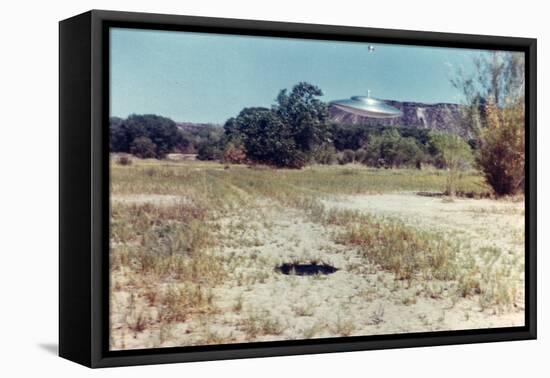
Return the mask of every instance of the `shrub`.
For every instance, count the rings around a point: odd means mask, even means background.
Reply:
[[[359,162],[360,163],[366,163],[367,155],[367,151],[363,148],[361,148],[355,151],[355,161]]]
[[[446,185],[446,193],[453,196],[455,193],[457,184],[461,177],[461,173],[470,167],[473,157],[471,149],[467,142],[457,135],[444,133],[433,132],[430,136],[430,144],[434,151],[436,161],[448,170]]]
[[[320,164],[324,164],[328,165],[333,164],[337,161],[337,157],[336,150],[333,145],[328,144],[325,144],[318,146],[313,150],[312,155],[312,162]]]
[[[453,85],[464,93],[465,105],[464,119],[470,126],[473,133],[478,138],[479,154],[477,160],[478,166],[483,173],[487,182],[493,189],[497,196],[512,195],[524,191],[525,155],[525,55],[518,52],[493,51],[474,58],[475,71],[468,75],[459,71],[452,81]]]
[[[131,158],[127,155],[121,155],[116,159],[116,163],[123,166],[127,166],[132,164],[132,162]]]
[[[344,164],[353,163],[355,159],[355,154],[353,150],[346,149],[339,155],[338,160],[339,164],[344,165]]]
[[[370,165],[378,167],[391,167],[412,166],[419,167],[425,158],[425,154],[419,146],[414,138],[410,137],[402,137],[397,130],[393,129],[383,131],[380,135],[372,135],[367,145],[365,162]]]
[[[130,152],[134,155],[140,158],[152,158],[156,157],[156,150],[157,148],[150,138],[146,137],[138,137],[133,140],[130,146]]]
[[[502,108],[498,108],[490,102],[486,107],[487,125],[480,133],[480,152],[477,162],[487,181],[498,196],[516,194],[524,191],[525,165],[525,112],[523,98],[513,104],[509,104]]]
[[[247,164],[247,157],[245,151],[243,147],[234,145],[235,144],[229,143],[224,152],[223,158],[224,162],[235,164]]]

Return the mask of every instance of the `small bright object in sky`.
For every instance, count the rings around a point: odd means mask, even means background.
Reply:
[[[369,45],[368,48],[368,52],[373,52],[375,51],[375,47],[373,45]]]

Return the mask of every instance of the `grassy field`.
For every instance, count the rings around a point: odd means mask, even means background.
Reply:
[[[451,198],[442,195],[447,173],[441,170],[371,169],[361,166],[314,166],[299,170],[273,169],[193,161],[181,162],[134,160],[132,165],[111,164],[111,349],[125,349],[376,334],[521,325],[523,321],[524,302],[523,203],[520,199],[494,200],[480,175],[473,171],[461,177],[458,192],[467,197]],[[305,276],[281,274],[276,268],[288,263],[317,265],[328,264],[338,269],[334,274]]]

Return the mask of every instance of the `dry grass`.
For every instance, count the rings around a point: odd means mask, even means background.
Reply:
[[[249,316],[242,321],[242,329],[246,334],[249,340],[255,340],[258,336],[273,335],[279,335],[283,332],[284,328],[282,324],[276,319],[272,317],[268,311],[254,311]]]
[[[380,220],[364,215],[358,222],[350,222],[346,231],[339,235],[337,240],[342,244],[359,246],[362,255],[371,262],[395,274],[396,278],[409,280],[416,278],[427,280],[435,279],[444,280],[451,280],[455,278],[457,269],[456,264],[456,256],[459,246],[451,243],[436,234],[414,230],[397,221]]]
[[[517,303],[522,280],[515,269],[521,262],[496,248],[472,252],[452,238],[408,226],[396,219],[368,215],[358,211],[327,209],[319,199],[330,196],[405,191],[444,192],[446,175],[438,170],[379,170],[362,167],[313,167],[301,170],[252,169],[233,165],[228,170],[216,163],[192,162],[179,163],[137,160],[131,165],[112,164],[111,255],[112,296],[131,294],[113,314],[112,332],[116,331],[120,340],[111,341],[115,349],[126,349],[126,334],[135,337],[155,332],[155,345],[172,345],[177,337],[176,326],[183,324],[197,325],[198,318],[207,325],[210,318],[227,311],[237,315],[238,329],[248,341],[284,334],[285,325],[269,311],[250,308],[242,293],[222,306],[223,298],[216,297],[216,288],[229,284],[244,290],[269,282],[272,270],[253,270],[260,266],[274,266],[257,252],[266,244],[264,236],[275,227],[273,219],[265,218],[259,210],[266,201],[282,208],[298,211],[308,220],[330,230],[329,237],[347,250],[356,251],[358,258],[345,269],[361,275],[378,271],[392,273],[394,281],[410,287],[418,283],[422,289],[405,293],[399,300],[405,306],[414,306],[419,295],[434,299],[452,296],[453,303],[462,298],[476,298],[481,309],[506,310]],[[356,334],[356,324],[346,318],[338,318],[336,322],[327,324],[316,321],[303,328],[303,338],[316,337],[327,329],[337,335]],[[486,197],[488,191],[479,174],[469,171],[459,185],[459,191]],[[212,344],[229,342],[235,338],[204,326],[201,332],[194,332],[193,344]],[[318,305],[306,301],[292,305],[291,312],[296,318],[312,319]],[[300,238],[294,241],[297,252],[296,262],[313,261],[325,262],[324,250],[314,251],[310,257],[299,251]],[[384,306],[378,306],[365,315],[367,324],[377,326],[386,321]],[[359,295],[367,303],[377,299],[377,290],[368,290]],[[219,252],[226,250],[250,250],[246,256]],[[296,277],[288,277],[292,286],[300,284]],[[515,209],[504,214],[520,215]],[[483,211],[471,209],[483,216]],[[442,287],[452,288],[444,293]],[[401,284],[393,287],[400,291]]]

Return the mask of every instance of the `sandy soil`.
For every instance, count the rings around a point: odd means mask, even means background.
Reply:
[[[356,196],[345,196],[322,200],[327,207],[357,210],[382,216],[387,216],[399,219],[411,226],[443,233],[457,237],[468,243],[472,243],[472,247],[480,247],[497,246],[506,250],[515,250],[519,246],[523,249],[524,239],[524,202],[500,201],[489,199],[465,199],[455,198],[451,200],[447,197],[410,193],[368,195]]]
[[[492,309],[481,310],[477,298],[452,299],[453,283],[436,281],[411,284],[393,279],[393,275],[363,263],[354,249],[333,243],[332,236],[337,230],[311,222],[298,211],[282,208],[274,203],[262,202],[252,209],[244,209],[221,221],[219,233],[221,244],[214,252],[226,257],[230,275],[225,284],[214,291],[217,313],[206,316],[197,316],[185,322],[171,325],[168,330],[157,326],[139,334],[128,331],[116,320],[112,339],[123,340],[126,348],[191,345],[196,344],[298,339],[350,335],[366,335],[483,328],[523,325],[524,315],[523,306],[503,312]],[[518,202],[466,199],[456,199],[451,202],[442,198],[421,196],[413,193],[337,197],[323,200],[327,207],[354,209],[383,216],[396,217],[415,227],[432,230],[461,238],[470,250],[495,244],[512,254],[523,256],[523,204]],[[284,275],[274,269],[283,262],[304,262],[313,260],[325,262],[339,269],[336,273],[324,276],[306,276]],[[125,305],[129,293],[117,291],[112,304],[115,309]],[[150,198],[155,203],[178,199]],[[160,332],[169,332],[171,336],[160,341]],[[433,295],[424,295],[428,289]],[[148,200],[140,196],[139,201]]]

